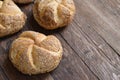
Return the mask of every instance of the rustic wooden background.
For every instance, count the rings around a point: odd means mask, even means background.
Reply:
[[[23,12],[25,12],[28,17],[28,18],[25,25],[23,29],[17,33],[3,38],[0,38],[0,80],[120,80],[120,0],[74,0],[76,7],[76,14],[74,19],[72,23],[66,27],[61,29],[58,29],[53,31],[49,31],[45,30],[39,26],[33,17],[32,10],[33,3],[25,5],[19,5]],[[52,34],[59,38],[61,42],[64,49],[64,53],[63,58],[60,64],[57,69],[49,73],[45,74],[41,74],[32,76],[24,75],[14,68],[8,57],[9,49],[11,44],[13,40],[17,38],[20,33],[27,30],[32,30],[37,31],[43,33],[47,35]]]

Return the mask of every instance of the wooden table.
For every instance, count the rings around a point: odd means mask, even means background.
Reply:
[[[120,0],[74,0],[76,7],[76,15],[72,23],[67,27],[60,29],[55,30],[53,31],[49,31],[45,30],[39,26],[37,22],[34,20],[32,12],[32,2],[31,4],[23,5],[19,5],[20,8],[27,14],[28,18],[25,25],[23,29],[17,33],[3,38],[0,38],[0,80],[120,80]],[[25,75],[21,73],[15,68],[13,66],[8,57],[9,49],[11,44],[13,40],[17,38],[20,33],[27,30],[32,30],[37,31],[43,33],[47,35],[52,34],[59,38],[61,42],[64,49],[63,58],[58,68],[55,70],[51,72],[46,74],[42,74],[31,76]]]

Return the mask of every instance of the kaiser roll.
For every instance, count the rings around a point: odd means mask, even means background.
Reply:
[[[0,37],[1,37],[12,34],[19,31],[21,29],[22,29],[25,23],[26,17],[25,15],[17,6],[12,0],[3,0],[5,1],[0,1]]]
[[[69,24],[72,20],[75,13],[75,6],[73,0],[35,0],[33,8],[33,13],[34,17],[39,24],[40,25],[44,28],[46,29],[50,29],[50,30],[65,26]]]
[[[34,74],[43,73],[49,72],[55,69],[58,65],[59,64],[62,57],[62,51],[63,53],[62,47],[60,42],[56,37],[52,35],[46,36],[43,34],[36,32],[30,31],[26,31],[22,33],[19,37],[19,38],[14,41],[13,41],[10,51],[9,57],[14,66],[20,71],[25,74],[29,74],[30,75]]]

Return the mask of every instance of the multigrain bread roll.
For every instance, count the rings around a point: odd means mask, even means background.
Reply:
[[[24,4],[29,3],[35,1],[33,0],[12,0],[17,3]]]
[[[5,1],[0,1],[0,37],[1,37],[12,34],[19,31],[21,28],[22,30],[24,23],[25,25],[26,16],[25,15],[17,6],[12,0],[3,0]]]
[[[46,29],[54,29],[68,25],[72,20],[75,13],[75,6],[73,0],[35,0],[33,8],[33,13],[34,17],[39,24]]]
[[[57,67],[62,57],[62,51],[63,53],[62,47],[60,42],[56,37],[52,35],[46,36],[43,34],[36,32],[30,31],[26,31],[22,33],[19,37],[19,38],[14,41],[13,42],[11,46],[9,57],[14,66],[20,71],[25,74],[29,74],[30,75],[34,74],[50,72],[51,71]]]

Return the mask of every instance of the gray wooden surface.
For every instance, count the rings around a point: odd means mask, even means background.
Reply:
[[[0,38],[0,80],[120,80],[120,0],[74,0],[76,7],[76,14],[74,19],[72,23],[66,27],[64,28],[51,31],[48,31],[40,27],[36,21],[34,20],[32,12],[32,7],[33,3],[25,5],[19,5],[20,8],[25,12],[28,17],[28,18],[25,25],[23,29],[17,33],[3,38]],[[12,63],[10,62],[8,57],[9,51],[10,46],[13,40],[17,38],[20,33],[27,30],[31,30],[36,31],[43,33],[47,35],[52,34],[56,36],[61,42],[64,49],[63,58],[58,68],[51,72],[46,74],[42,74],[31,76],[25,75],[21,73],[13,67]]]

